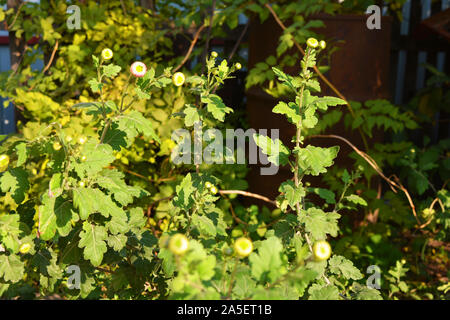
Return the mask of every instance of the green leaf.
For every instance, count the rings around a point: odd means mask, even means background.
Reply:
[[[302,173],[306,174],[310,174],[316,176],[327,171],[326,168],[331,166],[334,162],[333,160],[337,155],[339,150],[339,146],[336,146],[328,148],[322,148],[309,145],[305,148],[300,148],[294,151],[298,153],[299,157],[299,165]]]
[[[338,288],[336,286],[332,285],[328,285],[322,286],[317,284],[313,284],[308,291],[309,295],[310,295],[309,300],[338,300],[340,299],[339,292]]]
[[[200,121],[200,117],[197,108],[193,107],[189,105],[184,109],[185,119],[184,119],[186,127],[190,127],[194,125],[196,122]]]
[[[2,192],[10,192],[12,197],[17,204],[19,204],[23,202],[25,198],[25,193],[29,190],[28,174],[26,171],[20,168],[13,168],[3,174],[0,178],[0,184]]]
[[[301,202],[302,198],[306,195],[305,190],[301,184],[297,187],[296,187],[293,181],[289,180],[290,181],[283,182],[279,188],[279,191],[284,194],[284,196],[286,199],[290,207],[294,210],[295,210],[295,206],[296,204]]]
[[[204,234],[215,237],[217,233],[216,228],[212,220],[208,218],[208,217],[204,215],[194,214],[191,218],[191,222],[194,227],[198,228],[201,234]]]
[[[233,298],[242,299],[251,296],[255,287],[256,287],[256,281],[251,278],[247,268],[244,268],[246,269],[237,270],[236,275],[236,280],[232,290],[233,294],[235,297]]]
[[[353,195],[346,196],[345,199],[353,203],[358,204],[363,206],[367,206],[368,205],[366,201],[358,195],[352,194]]]
[[[17,282],[21,280],[24,274],[24,264],[17,255],[12,254],[8,255],[0,254],[0,276],[6,281],[10,281],[13,283]]]
[[[113,150],[120,151],[122,146],[124,148],[128,147],[127,139],[126,141],[127,136],[126,132],[123,131],[119,129],[119,125],[117,123],[113,122],[110,127],[107,131],[104,137],[104,141],[103,142],[110,145],[113,149]]]
[[[113,154],[113,150],[111,146],[107,144],[98,144],[94,139],[90,139],[85,144],[80,154],[86,156],[86,160],[82,161],[78,159],[72,158],[71,164],[71,168],[75,170],[78,176],[82,179],[86,177],[91,177],[102,171],[103,168],[111,164],[115,160],[115,156]]]
[[[383,300],[381,295],[379,291],[375,289],[365,286],[358,284],[360,283],[354,282],[352,285],[352,291],[353,291],[355,295],[354,299],[359,300]]]
[[[220,97],[214,94],[211,94],[207,97],[202,97],[201,101],[207,104],[207,109],[212,115],[216,120],[223,122],[226,114],[234,111],[230,108],[225,105]]]
[[[83,230],[80,234],[80,241],[78,246],[85,249],[83,251],[85,260],[90,260],[93,266],[96,267],[100,265],[103,259],[103,255],[107,250],[106,242],[107,236],[106,228],[102,226],[98,226],[90,223],[86,221],[83,224]]]
[[[276,280],[286,272],[285,266],[286,260],[282,255],[283,247],[282,243],[280,239],[276,237],[271,237],[263,241],[262,241],[258,249],[258,253],[252,252],[249,257],[251,268],[252,275],[254,278],[264,282],[272,282]]]
[[[345,168],[342,176],[342,181],[346,184],[347,184],[351,181],[351,177],[347,170]]]
[[[328,106],[346,105],[346,101],[342,99],[336,97],[324,96],[325,97],[320,97],[314,100],[314,104],[320,109],[324,110],[325,112],[328,108]]]
[[[119,129],[126,132],[130,144],[138,134],[143,134],[145,137],[153,139],[160,143],[160,140],[154,131],[153,126],[150,120],[145,118],[142,113],[136,110],[133,110],[126,114],[123,114],[118,117]]]
[[[112,78],[116,76],[117,76],[121,69],[121,67],[117,65],[111,64],[102,66],[103,68],[103,74],[107,77]]]
[[[195,188],[193,187],[191,175],[192,174],[188,173],[181,183],[176,187],[176,191],[177,195],[174,197],[173,202],[177,208],[178,207],[183,208],[183,209],[188,210],[192,205],[194,201],[193,197],[192,195],[195,190]]]
[[[337,213],[333,212],[328,212],[326,213],[320,209],[313,207],[301,212],[303,213],[299,217],[300,222],[305,224],[305,228],[307,232],[311,233],[312,237],[316,240],[325,240],[328,233],[329,234],[335,237],[339,229],[338,226],[338,220],[341,216]]]
[[[294,85],[293,84],[293,77],[284,73],[284,72],[274,67],[272,67],[272,69],[275,74],[278,78],[279,81],[283,81],[282,82],[293,90],[295,91],[296,89]]]
[[[92,79],[88,81],[88,85],[89,84],[91,89],[94,93],[98,92],[102,89],[103,85],[103,84],[98,81],[97,79],[93,78]]]
[[[104,194],[100,189],[84,188],[75,188],[73,191],[74,195],[73,200],[74,206],[79,210],[80,218],[85,221],[91,214],[98,212],[102,214],[105,218],[111,217],[111,220],[106,224],[111,233],[116,234],[120,232],[124,232],[128,229],[127,224],[128,219],[124,210],[116,205],[109,195]]]
[[[16,145],[15,149],[18,156],[17,164],[16,165],[17,167],[21,166],[26,162],[27,158],[27,147],[26,143],[23,142]]]
[[[274,113],[287,115],[286,116],[290,122],[296,125],[298,125],[301,118],[299,111],[299,106],[292,102],[287,103],[280,101],[272,110]]]
[[[20,224],[20,218],[19,214],[5,214],[0,216],[0,243],[9,251],[13,253],[17,253],[19,249],[19,237],[21,233]]]
[[[133,197],[139,197],[150,194],[143,189],[139,187],[131,186],[126,184],[124,179],[125,175],[121,172],[115,169],[105,169],[100,172],[99,176],[96,181],[99,186],[109,191],[113,195],[114,199],[118,202],[123,206],[125,206],[133,202]]]
[[[100,189],[84,188],[75,188],[73,191],[73,198],[74,208],[78,209],[79,215],[82,220],[86,220],[89,216],[99,210],[98,201],[99,198],[103,197],[103,193]]]
[[[308,192],[312,192],[318,195],[318,196],[326,201],[326,203],[330,204],[334,204],[336,203],[335,198],[335,194],[330,190],[322,188],[316,188],[307,188]]]
[[[363,278],[363,276],[359,270],[355,267],[351,261],[342,256],[338,255],[335,255],[328,261],[330,273],[331,272],[337,275],[342,275],[344,278],[349,279],[358,280]]]
[[[40,250],[33,256],[32,261],[33,266],[37,267],[40,274],[44,275],[47,277],[53,278],[58,281],[63,275],[63,270],[59,266],[57,262],[58,258],[57,254],[50,248],[48,249],[44,249]]]
[[[125,247],[128,237],[123,234],[118,234],[116,235],[109,235],[107,239],[108,245],[116,251],[120,251],[121,249]]]
[[[92,54],[93,63],[94,61],[94,66],[97,68],[99,65],[99,58],[97,56],[93,55]]]
[[[43,197],[43,205],[39,207],[39,228],[40,238],[43,240],[49,240],[53,238],[57,229],[60,236],[67,236],[70,232],[72,228],[72,220],[77,221],[77,216],[73,209],[72,204],[70,199],[65,199],[61,197],[49,197],[46,193]]]
[[[253,134],[253,138],[255,142],[262,150],[264,154],[268,155],[268,160],[272,163],[278,166],[287,164],[290,153],[290,150],[280,141],[282,140],[276,139],[274,142],[270,137],[257,134]]]

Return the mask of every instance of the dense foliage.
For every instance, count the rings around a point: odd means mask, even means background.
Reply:
[[[246,165],[213,163],[217,154],[211,151],[209,164],[174,164],[170,155],[183,145],[183,138],[196,138],[194,127],[225,129],[245,123],[233,117],[233,106],[227,106],[219,90],[239,72],[245,60],[237,55],[235,64],[207,48],[209,38],[224,36],[228,30],[237,28],[240,13],[265,21],[271,14],[264,1],[181,2],[176,5],[158,1],[156,10],[146,9],[132,1],[108,1],[99,5],[94,0],[77,3],[82,11],[81,29],[67,30],[67,1],[43,2],[39,5],[30,3],[6,11],[0,10],[0,21],[5,17],[10,32],[24,44],[19,68],[0,74],[0,93],[21,111],[16,134],[1,137],[0,154],[0,297],[32,298],[56,294],[62,298],[155,299],[311,299],[448,298],[449,193],[446,187],[449,176],[449,140],[433,141],[428,136],[430,114],[436,113],[436,106],[449,106],[448,77],[436,71],[426,89],[404,108],[383,100],[350,102],[353,113],[344,112],[347,102],[339,98],[323,96],[313,66],[326,71],[326,44],[310,38],[317,35],[310,30],[323,24],[317,20],[306,22],[309,15],[319,12],[337,13],[358,12],[375,1],[323,1],[281,2],[271,7],[290,27],[281,35],[276,57],[271,55],[248,72],[246,87],[259,86],[279,100],[272,110],[296,127],[293,150],[279,140],[257,135],[252,138],[272,164],[289,166],[293,177],[280,185],[275,207],[244,206],[235,195],[223,190],[247,190]],[[309,137],[329,131],[340,121],[370,140],[377,129],[385,132],[385,141],[351,153],[352,171],[334,165],[340,147],[322,148],[309,144]],[[184,60],[187,47],[178,50],[179,39],[197,32],[205,27],[204,38],[192,51],[189,63]],[[381,269],[381,290],[365,286],[371,264]],[[69,267],[75,265],[81,269],[81,288],[69,289]],[[308,176],[322,177],[328,188],[314,186],[304,181]],[[301,73],[291,76],[282,69],[300,63]],[[172,140],[173,131],[182,128],[190,133],[177,141]],[[291,54],[295,43],[301,43],[305,53]],[[412,142],[419,129],[425,137],[421,143]],[[407,193],[380,178],[380,173],[403,188]],[[40,58],[44,63],[44,70],[36,70],[33,64]],[[393,11],[404,1],[390,1]],[[208,15],[212,4],[217,10],[213,16]],[[37,35],[35,46],[26,42]]]

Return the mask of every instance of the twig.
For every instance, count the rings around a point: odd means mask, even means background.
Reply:
[[[402,184],[400,180],[397,176],[393,175],[391,176],[395,180],[392,180],[384,175],[384,174],[374,159],[364,152],[360,150],[356,147],[349,141],[343,137],[336,135],[313,135],[306,138],[331,138],[338,139],[346,143],[372,167],[389,185],[393,192],[397,193],[396,189],[401,190],[406,196],[415,218],[418,224],[418,228],[420,229],[424,228],[427,224],[422,224],[417,215],[414,204],[410,195],[408,191]]]
[[[247,31],[250,24],[250,20],[249,20],[242,31],[238,39],[229,55],[227,60],[230,61],[234,55],[242,41]]]
[[[48,63],[47,64],[43,69],[41,73],[43,76],[48,69],[49,69],[52,64],[57,50],[58,50],[59,44],[59,40],[56,40],[55,46],[54,47],[50,58]],[[30,91],[35,88],[36,82],[27,90]]]
[[[246,222],[237,217],[233,208],[232,204],[230,202],[230,210],[232,214],[233,219],[237,222],[245,225],[247,226],[250,225]]]
[[[209,48],[209,44],[213,22],[214,15],[216,3],[216,0],[213,0],[212,2],[211,11],[209,19],[209,24],[207,32],[207,36],[204,48],[202,55],[202,62],[201,60],[202,65],[201,74],[203,74],[205,70],[205,61],[207,53]]]
[[[192,52],[195,45],[198,40],[200,34],[206,26],[204,25],[202,25],[197,31],[194,36],[192,40],[189,48],[185,56],[178,66],[172,71],[175,72],[179,70],[186,62],[189,58]]]
[[[264,196],[257,194],[245,191],[239,190],[220,190],[219,193],[223,195],[224,194],[239,194],[244,196],[249,197],[255,198],[272,204],[272,205],[277,206],[276,201],[270,199]]]
[[[17,12],[11,24],[11,25],[8,26],[7,22],[5,20],[5,26],[6,30],[9,30],[15,23],[20,12],[20,11],[24,4],[28,3],[28,1],[23,1],[25,2],[22,2],[19,6],[17,10]]]

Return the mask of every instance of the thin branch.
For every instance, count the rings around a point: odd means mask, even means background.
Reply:
[[[243,224],[247,226],[248,226],[250,225],[246,222],[242,220],[238,217],[236,216],[235,212],[231,203],[230,204],[230,210],[232,214],[233,219],[237,222]]]
[[[393,180],[385,176],[381,169],[375,161],[374,159],[364,152],[360,150],[356,147],[349,141],[343,137],[336,135],[313,135],[306,138],[331,138],[338,139],[345,142],[373,168],[389,185],[393,192],[397,193],[396,189],[401,190],[406,196],[415,218],[418,224],[418,228],[421,229],[425,227],[428,223],[422,224],[417,215],[414,204],[410,195],[407,189],[403,185],[398,177],[394,175],[390,176],[395,180]]]
[[[200,34],[206,26],[204,25],[202,25],[197,31],[194,36],[192,40],[189,48],[185,56],[178,66],[172,71],[175,72],[179,70],[186,62],[189,58],[192,52],[195,45],[198,40]]]
[[[27,1],[23,1],[25,2],[22,2],[19,6],[17,10],[17,12],[11,24],[11,25],[8,26],[7,22],[5,20],[5,26],[6,30],[9,30],[15,23],[22,7],[27,3],[29,2]]]
[[[232,58],[240,45],[247,31],[250,24],[250,20],[249,20],[242,31],[238,39],[229,55],[227,60],[230,61],[231,61]]]
[[[209,24],[207,32],[207,36],[204,48],[202,55],[202,59],[201,64],[202,62],[202,67],[201,74],[203,74],[205,70],[205,61],[206,57],[209,47],[209,43],[211,35],[212,25],[213,27],[213,21],[216,3],[216,0],[213,0],[212,2],[211,11],[209,19]]]
[[[48,63],[47,64],[43,69],[41,73],[43,76],[48,69],[49,69],[52,64],[57,50],[58,50],[59,44],[59,40],[56,40],[55,46],[54,47],[50,58]],[[30,91],[35,88],[36,82],[27,90]]]
[[[276,201],[270,199],[264,196],[257,194],[245,191],[239,190],[220,190],[219,193],[223,195],[224,194],[239,194],[244,196],[253,198],[261,200],[271,204],[275,206],[277,206]]]

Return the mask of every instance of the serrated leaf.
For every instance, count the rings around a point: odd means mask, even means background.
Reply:
[[[195,190],[195,189],[192,184],[192,178],[190,173],[188,173],[181,183],[176,187],[176,191],[177,195],[174,197],[173,202],[176,206],[182,208],[186,210],[188,209],[192,206],[194,199],[193,200],[192,194]]]
[[[78,246],[81,248],[84,248],[83,253],[85,259],[90,260],[93,266],[96,267],[100,265],[103,259],[103,255],[107,250],[107,246],[105,240],[107,239],[107,235],[106,228],[102,226],[98,226],[90,223],[86,221],[83,225],[83,230],[80,234],[80,241]]]
[[[308,192],[312,192],[318,195],[318,196],[326,201],[326,203],[330,204],[334,204],[336,203],[335,198],[335,194],[330,190],[322,188],[307,188]]]
[[[13,253],[17,253],[19,249],[19,237],[21,233],[20,224],[20,218],[19,214],[5,214],[0,216],[0,243],[9,251]]]
[[[273,282],[285,273],[285,262],[282,256],[283,247],[282,243],[280,239],[276,237],[271,237],[263,241],[262,241],[257,251],[250,254],[249,259],[250,262],[252,275],[254,278],[264,282],[266,281]]]
[[[316,147],[309,144],[306,148],[300,148],[296,151],[299,156],[298,162],[302,173],[309,174],[316,176],[327,171],[326,168],[334,164],[334,159],[337,155],[339,150],[339,146],[327,148]]]
[[[215,237],[217,233],[216,228],[214,225],[213,221],[204,215],[203,215],[196,214],[192,215],[191,220],[192,225],[199,229],[199,230],[201,234],[205,234],[210,236]]]
[[[71,163],[71,167],[75,170],[78,176],[82,179],[86,177],[91,177],[100,172],[105,167],[112,163],[115,159],[115,156],[113,154],[113,150],[111,146],[107,144],[97,144],[94,139],[90,139],[89,141],[85,143],[81,152],[82,155],[86,156],[86,160],[84,161],[73,159]]]
[[[122,205],[125,206],[133,202],[133,197],[139,197],[150,194],[143,189],[139,187],[131,186],[126,184],[124,179],[125,175],[121,172],[117,170],[105,169],[100,172],[99,176],[96,181],[99,186],[109,191],[113,195],[114,199]]]
[[[26,162],[27,158],[27,147],[26,143],[22,142],[22,143],[17,144],[15,148],[18,158],[16,166],[18,167],[23,165]]]
[[[379,291],[375,289],[365,286],[361,285],[358,283],[354,282],[352,286],[352,290],[355,294],[355,295],[354,299],[359,300],[383,300],[381,295]]]
[[[110,145],[113,149],[113,150],[120,151],[121,147],[126,148],[128,145],[126,138],[127,136],[126,132],[123,131],[119,129],[119,125],[118,124],[113,122],[110,126],[110,127],[107,131],[104,137],[104,141],[103,142]]]
[[[298,125],[299,122],[301,118],[298,105],[292,102],[287,103],[280,101],[272,110],[274,113],[287,115],[286,116],[290,122],[296,125]]]
[[[322,286],[317,284],[313,284],[308,291],[309,295],[309,300],[338,300],[340,299],[339,292],[338,288],[336,286],[332,285],[328,285]]]
[[[92,91],[92,92],[97,93],[95,92],[100,92],[103,86],[104,85],[97,80],[98,79],[93,78],[92,79],[88,81],[88,85],[89,84]]]
[[[207,104],[207,109],[209,113],[211,113],[214,118],[219,121],[223,122],[226,114],[234,111],[230,108],[225,105],[220,97],[214,94],[211,94],[207,97],[202,97],[202,102]]]
[[[278,166],[287,164],[290,153],[290,150],[282,143],[280,139],[273,141],[270,137],[257,134],[253,134],[253,138],[256,144],[261,148],[263,153],[267,155],[270,162]]]
[[[11,281],[13,284],[21,280],[24,274],[24,264],[17,255],[12,254],[10,255],[0,254],[0,277],[7,281]]]
[[[19,204],[23,202],[25,198],[25,193],[29,190],[28,173],[21,168],[13,168],[4,173],[0,178],[0,184],[2,192],[9,192],[16,203]]]
[[[57,280],[63,276],[63,272],[57,263],[58,257],[56,253],[51,249],[44,249],[40,250],[33,256],[32,261],[33,266],[38,268],[40,274],[47,276],[45,277],[53,278]]]
[[[130,144],[138,134],[143,134],[146,138],[151,138],[159,142],[161,141],[154,131],[153,126],[150,120],[145,118],[142,113],[136,110],[133,110],[127,114],[123,114],[118,117],[119,129],[126,132]]]
[[[331,272],[337,275],[342,275],[344,278],[349,279],[358,280],[363,278],[363,276],[359,270],[355,267],[351,261],[342,256],[338,255],[335,255],[328,261],[330,273]]]
[[[284,182],[280,185],[279,190],[283,194],[289,205],[294,211],[295,209],[295,205],[300,202],[301,202],[302,198],[306,195],[305,190],[302,185],[300,185],[296,187],[293,181],[289,180],[289,181]]]
[[[107,240],[108,244],[111,248],[116,251],[120,251],[125,245],[127,241],[127,236],[126,236],[123,234],[119,234],[115,235],[109,235]]]
[[[53,238],[57,229],[60,236],[67,236],[70,232],[72,228],[71,220],[77,220],[77,217],[73,209],[70,199],[64,199],[61,197],[51,198],[47,195],[43,195],[43,205],[39,207],[39,228],[40,238],[43,240],[49,240]]]
[[[345,199],[353,203],[358,204],[363,206],[367,206],[367,202],[364,199],[357,195],[353,194],[348,196],[344,197],[347,198]]]
[[[103,74],[107,77],[112,78],[116,76],[117,76],[121,69],[121,67],[117,65],[111,64],[102,66],[103,68]]]
[[[189,106],[187,106],[184,110],[185,117],[184,122],[185,120],[185,125],[186,127],[190,127],[194,125],[196,122],[200,121],[200,117],[197,108]]]
[[[307,232],[311,233],[312,237],[316,240],[325,240],[328,233],[329,234],[335,237],[339,229],[338,226],[338,220],[341,216],[337,213],[333,212],[325,212],[318,208],[313,207],[303,211],[299,217],[299,221],[305,224],[305,228]]]

